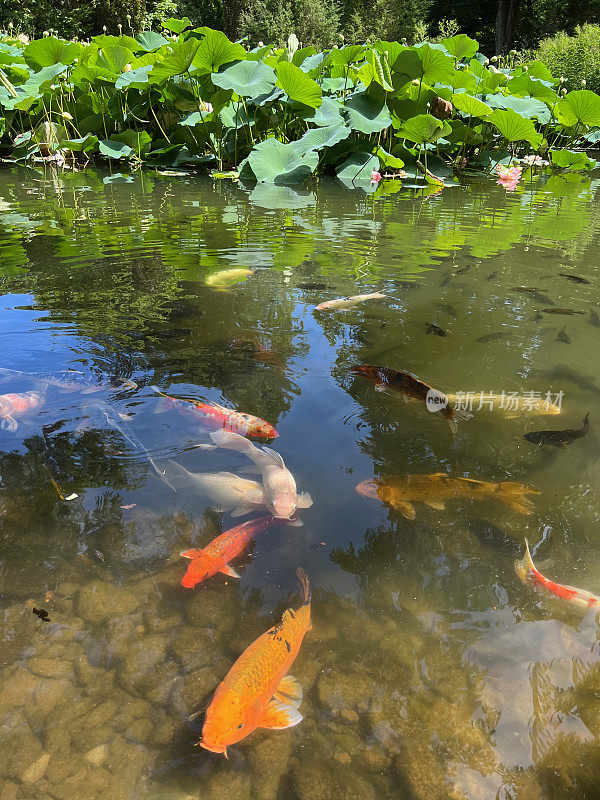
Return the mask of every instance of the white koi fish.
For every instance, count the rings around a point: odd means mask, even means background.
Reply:
[[[223,430],[219,430],[211,433],[211,437],[215,444],[222,448],[236,450],[243,453],[254,462],[255,467],[244,468],[245,472],[259,472],[262,476],[266,506],[276,518],[289,520],[293,518],[297,509],[309,508],[313,502],[309,494],[305,493],[298,495],[295,480],[292,474],[286,467],[281,455],[268,447],[258,448],[246,438],[234,433]],[[303,524],[298,520],[297,524]]]
[[[343,310],[351,308],[362,302],[369,300],[383,299],[387,297],[387,295],[376,291],[375,293],[365,294],[347,297],[339,298],[323,302],[316,306],[316,310],[321,310],[338,309]]]
[[[191,473],[175,461],[168,461],[168,465],[175,468],[180,475],[184,475],[194,484],[201,494],[210,499],[214,505],[215,510],[222,512],[231,511],[233,517],[242,516],[255,510],[266,506],[266,499],[264,490],[261,484],[255,481],[243,478],[229,472],[223,471],[216,473]]]

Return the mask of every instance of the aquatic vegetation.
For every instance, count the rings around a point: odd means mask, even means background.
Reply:
[[[600,96],[585,88],[567,92],[541,61],[496,68],[479,50],[478,42],[463,34],[409,47],[394,41],[336,47],[318,53],[314,47],[264,45],[250,50],[208,26],[189,30],[189,20],[171,20],[169,38],[150,30],[134,36],[95,36],[88,44],[49,36],[26,43],[8,37],[0,42],[0,104],[4,110],[3,141],[5,156],[17,160],[49,160],[62,164],[97,157],[114,162],[169,168],[186,164],[211,166],[222,177],[233,166],[242,181],[284,185],[301,183],[314,174],[335,173],[345,185],[379,185],[382,174],[405,175],[413,182],[442,186],[465,167],[487,171],[496,163],[508,164],[518,156],[534,159],[550,152],[553,169],[588,169],[596,164],[583,153],[567,149],[594,142],[600,129]]]

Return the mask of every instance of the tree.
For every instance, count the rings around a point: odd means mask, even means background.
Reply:
[[[499,0],[496,18],[496,25],[495,48],[497,54],[506,54],[511,49],[520,8],[521,0]]]

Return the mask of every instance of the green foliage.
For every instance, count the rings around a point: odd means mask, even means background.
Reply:
[[[148,163],[153,165],[208,164],[221,170],[238,167],[241,179],[277,185],[297,184],[318,172],[334,171],[346,185],[370,187],[372,169],[401,169],[404,163],[414,185],[433,182],[442,185],[435,175],[450,176],[450,165],[459,163],[477,168],[533,150],[545,153],[551,141],[565,148],[552,159],[555,168],[580,170],[591,164],[572,149],[585,138],[594,142],[592,128],[600,128],[600,97],[590,90],[578,89],[560,97],[555,88],[558,83],[540,62],[506,68],[501,72],[485,64],[475,40],[461,34],[412,46],[380,39],[369,45],[349,45],[317,52],[314,47],[300,47],[296,36],[289,36],[285,46],[247,49],[221,32],[204,26],[192,29],[188,19],[168,19],[169,38],[151,31],[137,35],[99,35],[86,44],[45,36],[26,45],[0,40],[0,94],[2,147],[16,160],[101,158],[116,162]]]
[[[576,28],[574,35],[570,36],[563,32],[541,41],[535,55],[548,66],[553,74],[559,76],[564,76],[567,88],[572,90],[580,88],[582,79],[587,82],[587,88],[596,91],[600,91],[600,25],[586,24]]]

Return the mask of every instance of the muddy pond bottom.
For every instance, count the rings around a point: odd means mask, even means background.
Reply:
[[[262,185],[253,187],[191,175],[46,172],[14,169],[0,176],[0,800],[495,800],[596,800],[600,790],[600,647],[594,609],[580,614],[520,578],[515,569],[528,539],[536,566],[549,580],[600,594],[600,402],[599,181],[527,173],[514,193],[488,182],[466,183],[433,195],[388,184],[352,190],[324,180],[312,191]],[[196,746],[213,693],[243,650],[302,602],[295,583],[297,568],[306,570],[312,590],[312,624],[289,671],[302,686],[301,723],[287,730],[257,730],[228,749],[228,759]],[[230,424],[205,420],[190,400],[239,412],[236,429],[279,454],[304,500],[296,513],[301,527],[278,523],[259,535],[231,564],[240,577],[219,573],[190,589],[180,585],[189,563],[179,555],[270,509],[254,492],[229,505],[206,489],[205,474],[225,473],[261,483],[244,451],[216,447],[210,433]],[[354,369],[363,364],[411,374],[448,397],[457,409],[456,432],[435,403],[406,402],[395,384]],[[526,434],[567,429],[581,433],[547,445]],[[344,297],[376,294],[347,308],[318,305]],[[269,424],[278,435],[249,427],[250,415]]]

